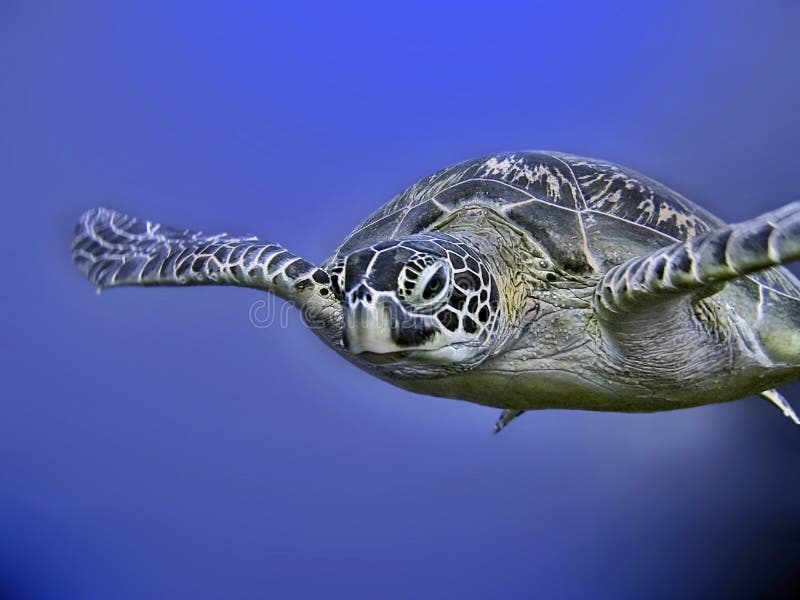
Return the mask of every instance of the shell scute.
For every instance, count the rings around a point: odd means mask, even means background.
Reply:
[[[605,161],[552,152],[517,152],[488,156],[459,163],[424,178],[394,198],[369,217],[347,237],[327,263],[332,264],[342,255],[385,239],[393,239],[430,230],[454,211],[471,204],[485,205],[506,216],[512,224],[525,231],[546,249],[561,268],[574,272],[603,271],[630,258],[643,255],[676,241],[686,240],[724,225],[722,220],[656,181],[629,169]],[[752,282],[787,296],[800,297],[800,284],[785,268],[774,268],[746,277]]]

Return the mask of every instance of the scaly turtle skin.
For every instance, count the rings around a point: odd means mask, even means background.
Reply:
[[[759,393],[797,422],[790,405],[772,387],[800,378],[800,283],[781,265],[800,258],[800,202],[737,225],[729,225],[652,179],[606,162],[557,153],[520,152],[467,161],[434,174],[397,196],[359,226],[320,268],[274,244],[222,234],[211,236],[140,221],[106,209],[89,210],[79,220],[73,245],[73,260],[95,286],[228,284],[267,290],[299,307],[307,323],[329,345],[363,369],[394,384],[416,392],[467,400],[504,409],[496,431],[528,409],[563,408],[634,412],[667,410],[730,400]]]

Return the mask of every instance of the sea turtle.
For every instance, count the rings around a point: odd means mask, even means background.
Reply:
[[[781,265],[800,258],[800,202],[736,225],[728,224],[652,179],[605,161],[552,152],[518,152],[483,157],[446,168],[409,187],[360,224],[319,268],[278,245],[247,237],[203,234],[142,221],[101,207],[80,217],[73,244],[73,260],[85,276],[99,288],[127,285],[235,285],[270,291],[301,309],[305,321],[323,341],[364,370],[405,389],[436,396],[462,399],[503,409],[496,431],[528,409],[555,408],[640,412],[684,408],[761,394],[797,423],[797,416],[773,387],[800,378],[800,282]]]

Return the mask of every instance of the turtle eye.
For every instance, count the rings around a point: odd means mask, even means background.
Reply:
[[[430,300],[445,288],[446,282],[446,274],[443,266],[440,266],[430,278],[424,288],[422,295],[424,300]]]
[[[403,300],[417,308],[425,308],[438,307],[446,298],[450,282],[449,273],[446,266],[439,261],[429,260],[424,263],[417,261],[411,261],[400,275],[398,293]]]

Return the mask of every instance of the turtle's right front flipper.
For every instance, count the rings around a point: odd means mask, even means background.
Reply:
[[[143,221],[102,207],[83,213],[76,227],[72,245],[73,260],[82,273],[99,288],[140,285],[145,286],[228,285],[256,288],[273,293],[305,311],[307,319],[316,309],[321,312],[336,310],[338,303],[333,296],[330,277],[325,271],[294,255],[278,245],[259,241],[252,237],[234,237],[224,234],[208,235],[188,230],[181,230]]]

